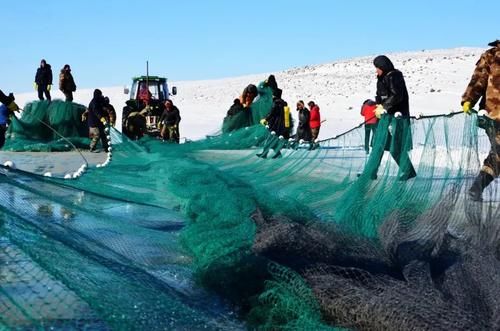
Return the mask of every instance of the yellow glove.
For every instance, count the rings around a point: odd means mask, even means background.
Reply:
[[[36,82],[34,82],[33,85],[34,90],[37,91],[38,90],[38,86]]]
[[[100,120],[105,126],[106,124],[107,123],[105,118],[103,116]]]
[[[19,108],[17,104],[13,101],[6,107],[10,110],[8,111],[15,112],[15,111],[19,112]]]
[[[378,106],[377,104],[377,107],[374,112],[375,112],[375,116],[379,119],[380,119],[382,115],[386,113],[386,111],[383,107],[383,106],[379,104]]]
[[[264,125],[265,126],[268,124],[267,120],[264,118],[265,119],[261,119],[260,124]]]
[[[51,85],[47,85],[47,91],[50,91],[51,89]]]
[[[463,108],[463,112],[468,115],[472,114],[471,113],[471,102],[467,101],[465,102],[464,102],[462,106]]]

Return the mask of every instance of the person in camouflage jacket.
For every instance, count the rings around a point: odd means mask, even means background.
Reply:
[[[481,99],[479,106],[480,109],[486,109],[488,120],[491,124],[485,128],[491,144],[491,150],[484,162],[480,172],[469,191],[469,194],[472,200],[480,201],[483,191],[495,178],[500,176],[500,39],[490,43],[491,48],[482,54],[477,64],[469,84],[465,92],[462,97],[462,106],[465,113],[470,114],[471,108]]]

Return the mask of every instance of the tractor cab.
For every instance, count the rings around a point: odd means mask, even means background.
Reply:
[[[172,93],[169,92],[168,86],[166,78],[155,76],[143,76],[133,78],[131,89],[125,88],[124,91],[125,95],[130,93],[130,99],[126,101],[126,105],[123,109],[122,118],[122,133],[134,140],[140,139],[145,134],[152,136],[157,136],[160,134],[159,123],[159,119],[164,109],[164,104],[170,95],[176,95],[176,87],[172,87]]]

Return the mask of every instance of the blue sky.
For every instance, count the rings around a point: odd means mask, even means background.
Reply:
[[[58,0],[36,1],[17,0],[3,2],[1,30],[4,42],[0,56],[0,88],[6,92],[25,92],[31,90],[35,72],[42,58],[52,65],[55,78],[65,63],[71,64],[78,88],[87,88],[128,85],[131,77],[145,72],[145,61],[150,60],[150,74],[166,75],[170,81],[210,79],[284,70],[292,67],[323,63],[350,57],[401,51],[469,46],[485,47],[488,42],[500,37],[500,20],[492,15],[500,12],[500,1],[481,0],[479,8],[476,1],[408,1],[262,0],[239,1],[235,0],[151,0],[147,1],[103,0]]]

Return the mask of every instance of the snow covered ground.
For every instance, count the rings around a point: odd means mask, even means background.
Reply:
[[[376,86],[375,70],[372,64],[375,55],[295,68],[280,72],[265,73],[214,80],[169,82],[171,86],[178,86],[178,95],[171,98],[181,111],[181,136],[191,139],[199,139],[208,134],[216,133],[220,128],[224,117],[234,98],[238,97],[244,87],[250,83],[257,84],[271,74],[275,75],[279,86],[283,91],[283,97],[293,108],[297,100],[314,100],[321,108],[322,119],[326,119],[320,133],[320,139],[328,138],[339,134],[362,122],[359,112],[362,102],[366,99],[374,97]],[[416,115],[420,113],[425,115],[447,113],[460,110],[460,99],[473,71],[476,62],[484,49],[478,48],[458,48],[441,50],[427,50],[388,54],[396,68],[400,69],[405,76],[410,96],[411,114]],[[123,93],[123,87],[99,87],[108,97],[117,111],[119,124],[121,119],[121,110],[128,96]],[[92,97],[93,89],[82,89],[75,92],[75,102],[87,105]],[[35,92],[16,94],[17,100],[20,106],[37,98]],[[64,98],[55,81],[52,98]],[[78,73],[75,68],[74,76],[78,86]],[[130,77],[141,73],[130,72]],[[164,68],[162,72],[168,72],[168,68]],[[32,82],[26,82],[29,87]]]

